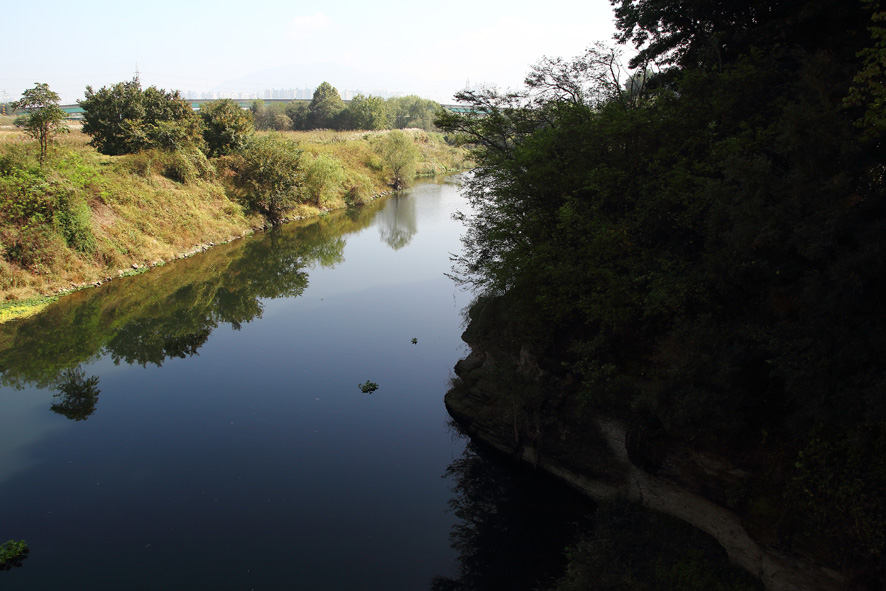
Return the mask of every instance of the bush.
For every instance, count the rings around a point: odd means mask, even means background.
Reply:
[[[132,153],[151,148],[174,150],[202,144],[202,126],[200,120],[186,101],[177,92],[169,92],[152,86],[142,91],[140,81],[136,78],[131,81],[119,83],[109,88],[104,86],[98,92],[87,86],[84,100],[79,103],[84,110],[83,133],[92,136],[91,144],[104,154],[115,155]]]
[[[4,258],[9,261],[38,274],[47,272],[55,261],[58,253],[64,248],[61,238],[52,231],[51,227],[38,222],[34,222],[19,228],[13,227],[5,228],[0,235],[0,241],[4,246]]]
[[[229,154],[243,149],[254,131],[253,120],[251,113],[240,108],[237,103],[229,99],[225,99],[204,104],[199,114],[204,126],[203,136],[209,156],[215,156]]]
[[[378,143],[378,148],[385,170],[389,174],[391,186],[397,190],[405,188],[414,178],[419,151],[415,145],[411,136],[399,130],[394,130],[384,135]]]
[[[202,152],[195,148],[184,150],[162,153],[163,166],[160,173],[165,177],[183,184],[190,184],[200,180],[212,180],[215,175],[215,169]]]
[[[30,157],[28,147],[23,143],[0,145],[0,177],[6,177],[15,174],[19,171],[31,170],[36,174],[40,174],[39,165]]]
[[[20,266],[42,272],[52,265],[60,248],[66,246],[82,252],[92,252],[96,246],[91,225],[91,210],[78,192],[92,181],[95,171],[75,158],[62,159],[58,163],[66,168],[65,180],[60,180],[55,176],[49,176],[15,150],[6,150],[0,157],[0,224],[2,224],[3,258]]]
[[[86,253],[94,252],[96,244],[95,237],[92,231],[91,210],[85,201],[67,201],[57,214],[57,221],[67,246],[75,250]]]
[[[343,184],[345,188],[344,198],[346,203],[351,206],[365,204],[371,200],[375,192],[375,187],[373,181],[366,175],[356,171],[350,170],[346,172]]]
[[[281,221],[285,211],[304,201],[303,185],[304,175],[301,165],[301,151],[295,142],[277,135],[255,136],[250,139],[244,150],[231,161],[230,166],[235,174],[234,181],[242,192],[247,206],[266,215],[273,224]]]
[[[153,174],[159,174],[171,180],[184,184],[190,184],[200,180],[210,181],[216,177],[216,170],[214,166],[201,151],[195,148],[172,151],[154,149],[148,150],[127,156],[123,165],[125,170],[142,177],[146,178]]]
[[[344,169],[339,161],[335,158],[326,154],[321,154],[315,158],[309,159],[305,166],[305,184],[306,194],[319,206],[337,196],[341,185],[345,178]]]

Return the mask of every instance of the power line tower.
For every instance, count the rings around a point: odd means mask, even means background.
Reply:
[[[0,110],[4,116],[8,114],[7,112],[8,96],[7,91],[4,89],[2,93],[3,95],[3,103],[1,108],[0,106]]]

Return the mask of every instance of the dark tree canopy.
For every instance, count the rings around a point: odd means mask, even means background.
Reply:
[[[745,1],[627,0],[614,2],[621,38],[641,48],[634,65],[668,64],[666,71],[605,68],[607,52],[591,51],[573,61],[545,59],[535,67],[524,93],[464,92],[460,96],[472,113],[443,115],[437,123],[476,146],[478,166],[466,188],[474,207],[455,274],[491,298],[500,298],[506,321],[519,317],[521,337],[564,365],[581,386],[584,409],[618,415],[643,432],[663,433],[683,444],[726,454],[755,477],[748,485],[783,512],[779,535],[816,541],[822,561],[860,568],[886,551],[886,462],[879,451],[886,447],[886,311],[880,303],[886,275],[886,190],[881,135],[883,17],[876,2],[811,0]]]
[[[866,9],[862,0],[834,1],[782,0],[609,0],[614,7],[619,41],[631,43],[641,51],[632,61],[632,65],[654,62],[692,67],[720,66],[755,47],[762,50],[788,44],[804,50],[827,49],[853,56],[858,47],[859,35],[866,20]]]
[[[83,132],[92,136],[92,143],[101,153],[112,155],[134,153],[151,148],[172,150],[202,144],[202,127],[199,119],[190,106],[180,95],[178,91],[166,91],[152,86],[142,91],[140,80],[136,78],[94,91],[91,86],[87,86],[84,99],[78,102],[84,110]]]

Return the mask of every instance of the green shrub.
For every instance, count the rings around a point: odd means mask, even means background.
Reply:
[[[199,180],[212,181],[216,176],[216,169],[199,148],[187,148],[178,150],[165,150],[155,149],[147,150],[126,156],[123,165],[124,169],[133,174],[146,178],[153,174],[159,174],[171,180],[184,184],[191,184]]]
[[[63,179],[51,175],[34,166],[13,151],[5,151],[0,163],[0,219],[4,246],[3,259],[42,273],[51,265],[57,256],[57,249],[65,245],[82,252],[92,252],[96,246],[91,226],[91,210],[83,199],[79,190],[98,175],[93,168],[77,159],[60,159],[59,165],[63,171]]]
[[[83,133],[92,136],[91,144],[104,154],[115,155],[134,153],[148,148],[181,149],[190,146],[200,146],[203,142],[201,120],[177,91],[166,91],[152,86],[143,90],[137,76],[132,80],[94,91],[90,85],[86,87],[85,98],[78,102],[84,111]]]
[[[347,170],[345,176],[345,178],[342,184],[345,188],[344,197],[345,202],[349,205],[360,205],[369,202],[372,198],[375,192],[375,187],[373,181],[366,175],[358,171],[352,170]]]
[[[157,172],[154,167],[156,155],[154,150],[145,151],[133,154],[127,156],[123,163],[126,170],[141,177],[146,178],[150,176],[153,172]]]
[[[230,162],[230,166],[235,174],[234,179],[236,184],[243,192],[243,197],[247,206],[266,215],[273,224],[281,220],[285,211],[304,201],[304,174],[301,163],[301,152],[296,143],[283,137],[272,135],[253,137],[242,152]]]
[[[96,242],[92,229],[91,216],[91,210],[86,202],[80,201],[68,204],[65,208],[60,210],[57,217],[62,234],[68,247],[84,253],[90,253],[95,250]]]
[[[414,179],[419,152],[411,136],[399,130],[395,130],[386,134],[381,138],[376,146],[384,166],[384,170],[388,173],[391,186],[397,190],[405,188]]]
[[[237,103],[230,99],[224,99],[203,105],[199,114],[204,126],[203,136],[209,156],[215,156],[233,153],[244,148],[254,131],[252,114],[248,111],[244,111]]]
[[[0,240],[4,245],[4,258],[10,262],[29,269],[38,274],[47,272],[55,261],[58,254],[65,246],[59,236],[55,234],[50,226],[37,222],[20,227],[8,227],[0,232]]]
[[[307,196],[319,206],[332,199],[339,194],[340,187],[345,179],[345,172],[341,163],[335,158],[326,154],[321,154],[315,158],[308,157],[303,165],[305,170],[305,189]]]
[[[30,168],[37,168],[35,163],[32,164],[25,146],[13,144],[11,145],[5,145],[0,148],[0,177],[12,175],[15,171],[26,170]]]

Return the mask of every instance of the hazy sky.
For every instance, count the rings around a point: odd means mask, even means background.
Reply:
[[[452,0],[448,1],[362,0],[327,0],[323,2],[248,0],[237,2],[186,0],[155,0],[138,2],[93,0],[49,2],[11,2],[4,8],[3,59],[0,63],[0,89],[13,101],[36,82],[46,82],[68,103],[82,97],[87,83],[96,88],[132,78],[137,64],[143,85],[182,90],[255,92],[270,88],[314,87],[325,78],[340,90],[358,88],[369,94],[374,89],[398,90],[446,102],[467,83],[519,88],[530,65],[544,55],[572,57],[597,40],[611,41],[614,30],[610,0]]]

